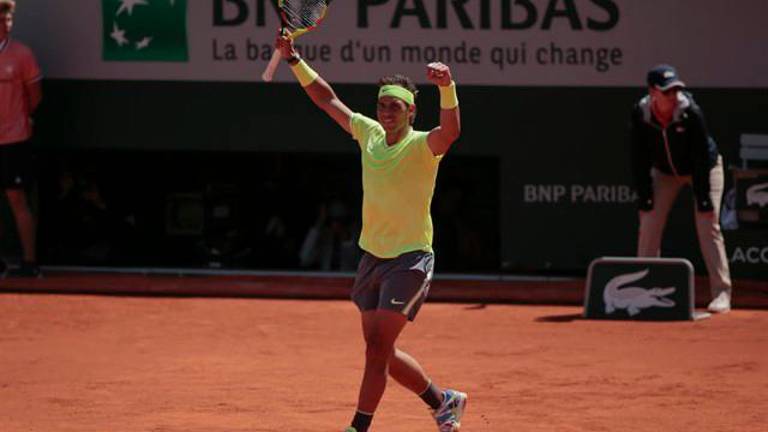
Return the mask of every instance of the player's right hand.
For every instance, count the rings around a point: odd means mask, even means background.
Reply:
[[[289,34],[283,32],[279,32],[276,39],[275,46],[280,52],[283,59],[288,59],[293,58],[297,56],[293,43],[293,39],[289,37]]]

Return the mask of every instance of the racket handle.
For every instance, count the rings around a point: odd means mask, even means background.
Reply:
[[[280,51],[276,49],[273,54],[272,58],[266,68],[262,74],[262,79],[267,82],[272,81],[275,71],[281,60],[281,55]]]

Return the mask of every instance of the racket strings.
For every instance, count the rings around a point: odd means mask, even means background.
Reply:
[[[282,9],[286,23],[289,27],[295,30],[313,28],[324,17],[329,1],[327,0],[284,0]]]

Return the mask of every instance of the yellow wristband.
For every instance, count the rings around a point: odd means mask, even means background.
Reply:
[[[294,65],[291,65],[291,69],[296,77],[300,83],[302,87],[306,87],[313,83],[319,76],[303,59]]]
[[[455,82],[452,81],[450,85],[446,86],[439,86],[440,98],[440,108],[448,110],[456,108],[459,104],[457,95]]]

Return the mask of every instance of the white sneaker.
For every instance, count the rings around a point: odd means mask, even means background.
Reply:
[[[466,394],[458,391],[449,389],[443,392],[443,402],[439,408],[432,413],[437,423],[439,432],[459,432],[461,424],[460,422],[464,412],[468,399]]]
[[[726,313],[730,311],[731,307],[731,300],[730,295],[727,291],[723,291],[708,304],[708,310],[713,313]]]

